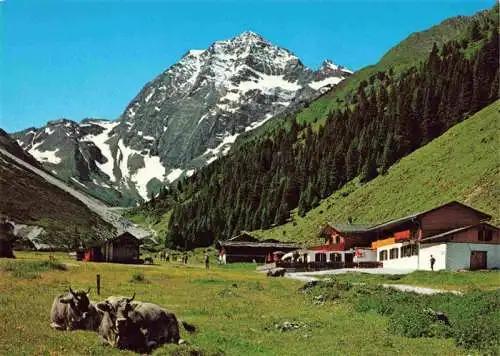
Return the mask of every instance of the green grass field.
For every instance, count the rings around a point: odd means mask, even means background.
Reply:
[[[310,296],[297,292],[304,283],[283,278],[271,279],[256,272],[253,264],[214,265],[207,271],[198,262],[186,266],[173,263],[160,265],[144,266],[79,262],[67,259],[64,254],[57,254],[58,261],[66,264],[66,270],[58,264],[47,263],[48,254],[16,252],[17,259],[12,261],[0,260],[0,355],[94,355],[133,354],[101,345],[95,333],[88,331],[63,332],[52,330],[49,326],[50,307],[54,297],[64,292],[70,285],[74,288],[94,287],[96,274],[100,274],[102,282],[101,296],[95,296],[95,288],[91,293],[91,299],[97,301],[112,295],[130,295],[136,291],[138,300],[153,302],[165,307],[200,329],[194,334],[181,333],[188,345],[166,345],[153,351],[154,355],[187,355],[196,350],[205,355],[367,355],[393,354],[414,355],[464,355],[471,352],[457,347],[450,338],[411,338],[395,335],[388,331],[388,318],[375,313],[358,313],[348,301],[315,305]],[[286,321],[305,323],[306,327],[284,332],[277,330],[275,325]],[[476,279],[471,272],[462,283],[467,283],[468,278]]]
[[[500,101],[497,101],[463,122],[456,125],[430,143],[402,159],[391,167],[387,174],[378,177],[366,184],[360,184],[358,180],[351,181],[302,218],[294,210],[292,222],[268,230],[255,232],[258,236],[286,241],[299,241],[313,243],[323,243],[316,235],[326,222],[346,223],[349,217],[354,218],[354,223],[379,223],[429,209],[453,200],[457,200],[492,215],[492,223],[496,225],[500,224],[500,211],[498,204],[500,197],[500,156],[498,152],[500,133],[499,121]]]

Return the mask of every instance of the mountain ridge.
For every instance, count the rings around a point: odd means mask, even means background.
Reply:
[[[227,40],[217,41],[204,50],[190,50],[176,63],[165,70],[144,86],[126,107],[118,120],[112,121],[89,119],[79,123],[69,120],[55,120],[38,129],[28,129],[12,134],[20,145],[40,160],[45,167],[65,180],[86,186],[90,193],[112,204],[130,205],[146,200],[163,185],[173,181],[184,175],[189,175],[227,153],[239,135],[257,128],[284,110],[307,102],[350,75],[351,71],[328,60],[316,71],[309,69],[290,51],[274,45],[256,33],[248,31]]]

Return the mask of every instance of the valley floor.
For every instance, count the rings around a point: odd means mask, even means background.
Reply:
[[[214,265],[206,271],[200,261],[193,261],[188,266],[175,263],[146,266],[78,262],[67,258],[65,254],[57,254],[57,261],[65,263],[68,270],[49,269],[40,261],[48,261],[48,254],[17,252],[17,260],[0,260],[0,355],[40,354],[55,355],[94,355],[133,354],[101,345],[95,333],[86,331],[63,332],[52,330],[49,326],[50,307],[54,297],[64,292],[71,285],[74,289],[92,287],[91,298],[96,301],[112,295],[130,295],[136,292],[138,300],[153,302],[163,306],[185,320],[196,325],[200,331],[194,334],[181,333],[188,345],[166,345],[153,351],[153,355],[186,355],[195,350],[207,355],[372,355],[388,354],[419,355],[467,355],[470,351],[457,347],[451,338],[410,338],[389,333],[387,317],[372,312],[366,313],[356,312],[350,303],[342,300],[316,304],[311,295],[298,292],[304,282],[283,278],[267,278],[264,274],[256,273],[254,264]],[[353,281],[378,283],[386,278],[382,276],[368,277],[361,274],[349,274],[339,277]],[[500,287],[499,272],[490,272],[487,285],[476,285],[489,289]],[[286,322],[301,323],[300,328],[284,331],[276,326]],[[472,272],[459,277],[473,281],[485,278]],[[102,283],[100,297],[95,292],[96,274],[100,274]],[[394,282],[411,284],[411,278],[426,279],[425,275],[414,277],[410,275]],[[428,278],[431,286],[438,286],[433,276]],[[441,273],[441,280],[452,280],[449,276]],[[454,285],[443,283],[445,288]]]

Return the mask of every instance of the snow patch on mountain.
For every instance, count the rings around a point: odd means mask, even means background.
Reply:
[[[138,191],[142,198],[146,201],[149,199],[147,191],[147,184],[152,180],[150,179],[156,178],[162,181],[164,180],[165,168],[161,162],[159,156],[143,156],[145,167],[138,169],[137,172],[130,177],[131,180],[135,182]]]
[[[114,166],[114,162],[109,144],[105,142],[111,137],[109,135],[111,130],[119,124],[118,122],[97,121],[93,123],[105,129],[99,134],[95,135],[90,134],[81,138],[81,141],[89,141],[93,142],[96,147],[98,147],[102,155],[106,158],[106,162],[102,163],[96,162],[96,164],[102,172],[106,174],[110,179],[111,183],[115,181],[113,170]]]
[[[198,56],[204,53],[206,51],[204,50],[199,50],[191,49],[188,53],[193,56]]]
[[[86,185],[85,185],[79,181],[79,180],[74,177],[69,178],[74,182],[83,187],[83,188],[87,188]]]
[[[262,73],[258,73],[259,79],[254,81],[248,81],[240,83],[238,89],[244,92],[251,90],[257,89],[263,91],[264,93],[268,93],[272,91],[276,88],[280,88],[286,90],[294,92],[302,88],[295,82],[290,82],[284,79],[282,75],[267,75]]]
[[[172,182],[179,178],[182,174],[184,171],[184,170],[177,168],[176,169],[172,169],[166,177],[166,178],[168,182]]]
[[[329,85],[335,85],[339,83],[343,78],[333,77],[329,77],[322,80],[309,83],[308,85],[313,89],[318,90],[323,87]]]
[[[263,120],[254,122],[245,128],[245,132],[251,131],[252,130],[262,125],[274,116],[274,115],[270,113],[268,114],[267,114]]]
[[[231,146],[235,141],[239,134],[230,135],[230,134],[226,132],[220,144],[214,148],[209,148],[204,152],[202,156],[214,156],[216,160],[219,154],[226,155],[229,151],[231,147]]]
[[[36,159],[42,163],[58,164],[62,162],[60,158],[56,156],[56,153],[59,152],[59,149],[52,150],[46,150],[42,151],[38,150],[38,147],[44,142],[41,142],[32,147],[28,152]]]
[[[145,102],[148,103],[152,97],[155,93],[155,89],[153,88],[147,96],[146,95]]]

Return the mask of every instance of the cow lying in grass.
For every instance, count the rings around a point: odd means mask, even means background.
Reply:
[[[51,310],[51,327],[60,330],[66,330],[85,329],[87,320],[88,314],[92,309],[88,296],[90,289],[86,292],[82,290],[75,292],[69,287],[69,292],[64,295],[57,296],[54,301]]]
[[[101,322],[99,328],[99,336],[102,341],[114,347],[133,350],[140,352],[146,352],[159,345],[165,343],[175,343],[179,344],[184,341],[180,338],[179,323],[189,332],[195,332],[195,327],[183,321],[177,319],[173,313],[170,313],[156,304],[134,301],[135,293],[132,298],[120,297],[111,297],[104,301],[95,305],[102,315]]]
[[[196,327],[176,318],[174,314],[167,311],[156,304],[134,301],[135,294],[132,298],[120,297],[110,297],[103,302],[93,303],[88,299],[89,291],[80,291],[75,292],[70,288],[68,293],[55,298],[51,311],[51,327],[60,330],[70,330],[81,329],[97,331],[101,341],[114,347],[142,352],[146,352],[163,343],[175,343],[180,344],[184,342],[180,337],[179,325],[183,326],[188,332],[194,332]]]

